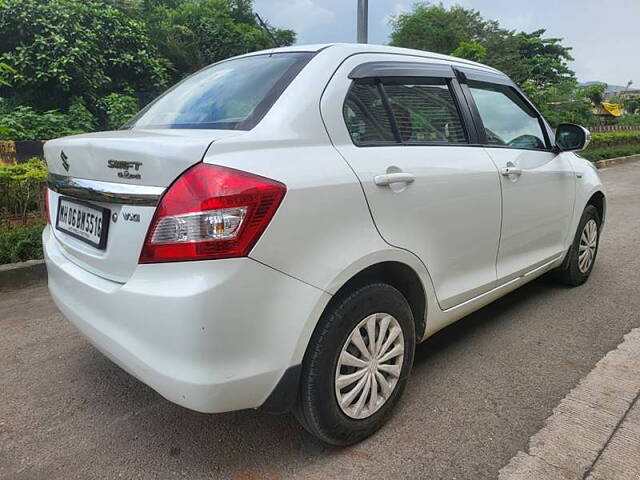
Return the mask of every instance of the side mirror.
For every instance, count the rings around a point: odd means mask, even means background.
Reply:
[[[560,124],[556,130],[556,145],[559,151],[577,151],[584,150],[590,142],[591,138],[591,133],[585,128],[581,126],[573,124]]]

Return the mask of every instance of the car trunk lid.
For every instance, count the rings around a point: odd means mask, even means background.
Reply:
[[[65,256],[74,263],[99,276],[121,283],[126,282],[136,268],[143,243],[160,197],[167,187],[184,171],[201,160],[210,145],[218,139],[244,133],[236,130],[173,130],[128,130],[87,134],[63,138],[47,142],[44,149],[49,171],[49,210],[53,232]]]

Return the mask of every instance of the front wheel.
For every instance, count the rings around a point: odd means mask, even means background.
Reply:
[[[583,284],[589,277],[593,268],[598,250],[601,221],[598,211],[593,205],[587,205],[582,216],[572,245],[567,258],[563,265],[556,272],[556,278],[560,281],[569,285],[576,286]]]
[[[385,423],[403,391],[412,366],[415,346],[415,330],[412,312],[404,296],[397,289],[385,284],[372,284],[360,288],[328,309],[323,316],[311,339],[303,364],[300,391],[295,413],[297,418],[308,431],[325,442],[337,445],[353,444],[371,435]]]

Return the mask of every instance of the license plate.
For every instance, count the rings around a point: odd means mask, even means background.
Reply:
[[[105,249],[107,241],[110,213],[108,209],[77,200],[61,197],[58,203],[58,208],[56,224],[56,229],[61,231],[99,249]]]

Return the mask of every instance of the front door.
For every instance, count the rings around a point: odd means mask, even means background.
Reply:
[[[574,206],[575,178],[571,164],[565,154],[557,154],[550,148],[549,139],[544,130],[544,123],[537,113],[512,86],[470,81],[468,85],[486,133],[486,149],[501,173],[501,184],[503,203],[502,225],[497,264],[498,281],[507,281],[527,271],[557,259],[564,251]]]
[[[500,180],[496,167],[482,147],[469,147],[469,134],[457,101],[456,84],[451,67],[437,64],[436,72],[425,76],[412,72],[410,66],[397,68],[403,76],[394,78],[393,71],[399,62],[397,56],[375,55],[358,55],[346,61],[336,73],[323,96],[321,110],[330,135],[336,147],[355,172],[363,187],[375,223],[382,237],[391,245],[411,251],[421,259],[428,269],[441,307],[447,309],[493,288],[496,281],[495,263],[499,238],[501,209]],[[386,62],[382,72],[377,72],[369,63],[369,77],[349,79],[349,74],[357,65],[373,61]]]

